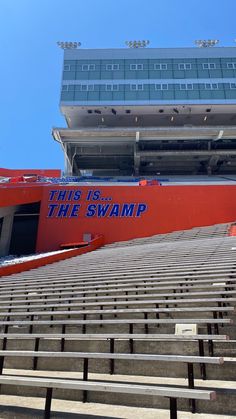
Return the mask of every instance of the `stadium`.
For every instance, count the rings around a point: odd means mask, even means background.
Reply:
[[[0,386],[0,403],[10,404],[14,397],[24,401],[22,414],[32,417],[68,417],[67,402],[75,403],[75,417],[112,417],[106,406],[116,406],[117,417],[128,418],[138,417],[183,418],[196,417],[223,418],[236,415],[235,330],[236,170],[236,47],[217,47],[217,41],[200,40],[194,48],[149,48],[147,40],[127,42],[127,48],[109,49],[84,49],[76,42],[58,42],[64,53],[60,102],[60,110],[66,121],[67,128],[53,127],[53,138],[64,154],[65,164],[64,172],[52,169],[0,169]]]

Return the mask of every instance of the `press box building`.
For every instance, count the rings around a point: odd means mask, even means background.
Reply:
[[[76,175],[87,173],[95,175],[128,176],[138,175],[142,176],[165,175],[231,175],[236,173],[235,145],[236,131],[236,47],[224,47],[200,48],[193,48],[132,48],[110,49],[65,49],[60,106],[61,111],[68,125],[66,129],[55,128],[53,132],[54,138],[63,144],[66,160],[66,173]]]

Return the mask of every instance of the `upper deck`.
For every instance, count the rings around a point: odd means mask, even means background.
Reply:
[[[196,48],[146,48],[96,49],[65,49],[64,58],[60,106],[62,112],[65,116],[69,127],[105,125],[110,126],[127,126],[135,124],[135,117],[142,117],[142,124],[146,126],[165,125],[170,123],[170,117],[174,116],[175,123],[188,123],[199,124],[195,115],[203,115],[207,112],[217,114],[219,124],[230,125],[230,120],[236,111],[236,48],[232,47]]]

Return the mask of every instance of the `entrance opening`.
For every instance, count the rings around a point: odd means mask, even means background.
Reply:
[[[14,216],[11,239],[10,245],[9,254],[14,255],[25,255],[35,253],[38,226],[40,206],[40,202],[36,203],[20,205]]]

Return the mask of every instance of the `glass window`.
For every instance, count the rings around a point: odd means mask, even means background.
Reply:
[[[94,71],[95,69],[95,64],[86,64],[82,65],[82,71]]]
[[[180,90],[193,90],[193,84],[180,84]]]
[[[94,89],[94,85],[88,85],[82,84],[81,87],[81,91],[93,91]]]
[[[117,70],[115,71],[119,70],[119,64],[107,64],[106,66],[106,70],[110,71],[115,70]]]
[[[130,64],[130,70],[143,70],[143,64]]]
[[[203,69],[215,69],[216,68],[216,64],[214,63],[203,63],[202,65]]]
[[[68,91],[68,85],[62,85],[62,91]]]
[[[236,69],[236,62],[229,62],[231,63],[227,63],[227,68],[230,69]]]
[[[191,63],[179,63],[178,65],[178,69],[181,70],[191,70]]]
[[[230,83],[230,89],[236,89],[236,83]]]
[[[155,90],[168,90],[168,84],[155,84]]]
[[[64,65],[64,71],[70,71],[70,65],[66,64],[68,65]]]
[[[132,91],[143,90],[143,85],[141,84],[132,84],[131,83],[130,88]]]
[[[107,84],[106,87],[106,91],[118,91],[119,89],[119,85],[117,84],[111,85],[113,84]]]
[[[157,70],[167,70],[167,64],[165,63],[156,64],[158,63],[154,64],[154,69]]]
[[[205,89],[209,90],[214,89],[214,90],[219,88],[218,83],[206,83],[205,85]]]

